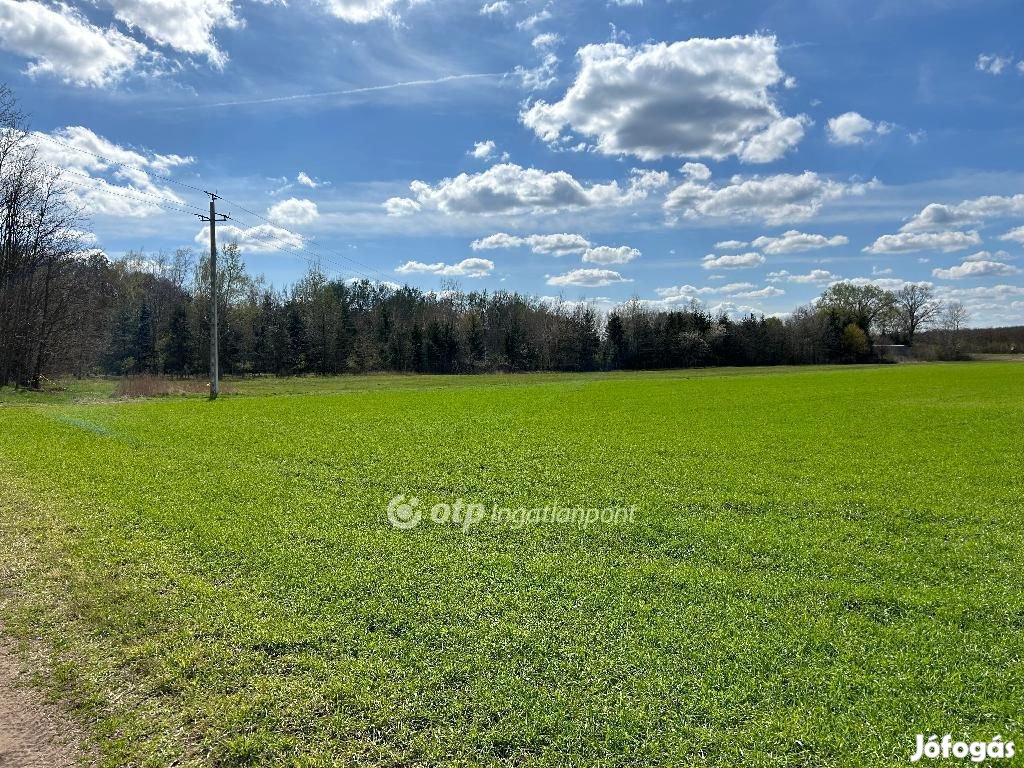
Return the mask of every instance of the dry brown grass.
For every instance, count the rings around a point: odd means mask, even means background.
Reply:
[[[174,379],[153,375],[146,375],[129,376],[119,381],[115,391],[115,396],[125,398],[139,398],[175,395],[198,394],[207,394],[209,390],[209,382],[203,379]],[[227,392],[222,385],[221,392]]]

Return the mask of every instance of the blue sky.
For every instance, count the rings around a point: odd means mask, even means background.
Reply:
[[[110,254],[205,246],[192,210],[206,206],[200,189],[216,189],[233,221],[221,236],[240,240],[249,267],[279,286],[296,280],[314,258],[332,275],[378,279],[436,289],[448,285],[595,301],[602,308],[635,296],[666,308],[697,299],[712,309],[775,314],[811,301],[833,280],[931,283],[939,296],[965,302],[975,325],[1024,323],[1024,133],[1024,45],[1018,37],[1023,12],[1010,1],[900,0],[741,2],[698,0],[290,0],[286,3],[227,0],[102,0],[64,5],[33,0],[0,0],[0,68],[31,120],[42,159],[67,169],[101,247]]]

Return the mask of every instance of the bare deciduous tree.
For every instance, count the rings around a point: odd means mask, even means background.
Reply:
[[[941,327],[945,330],[954,331],[959,331],[969,319],[969,313],[966,307],[962,302],[956,301],[952,301],[946,303],[941,314],[940,323]]]
[[[951,301],[944,304],[939,315],[938,324],[942,332],[940,337],[943,357],[950,359],[956,359],[960,357],[962,352],[962,343],[959,332],[963,326],[969,319],[968,310],[962,302]]]
[[[60,174],[38,160],[11,92],[5,87],[0,87],[0,385],[12,382],[18,385],[37,387],[54,342],[64,328],[76,295],[66,278],[76,259],[85,253],[82,228],[83,219],[60,180]]]
[[[899,316],[902,332],[907,345],[912,347],[915,333],[933,322],[940,310],[941,306],[940,302],[936,301],[930,286],[919,284],[911,284],[905,286],[895,294],[895,303]]]

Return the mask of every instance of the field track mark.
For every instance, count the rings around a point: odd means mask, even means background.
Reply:
[[[86,764],[82,762],[82,731],[65,717],[56,706],[46,702],[40,693],[26,686],[27,676],[21,672],[19,663],[11,643],[0,636],[0,768],[69,768]]]

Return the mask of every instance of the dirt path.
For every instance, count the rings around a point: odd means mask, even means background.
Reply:
[[[38,692],[26,686],[27,676],[20,671],[20,665],[11,645],[0,637],[0,768],[69,768],[82,765],[82,731],[63,717],[58,708],[46,702]]]

